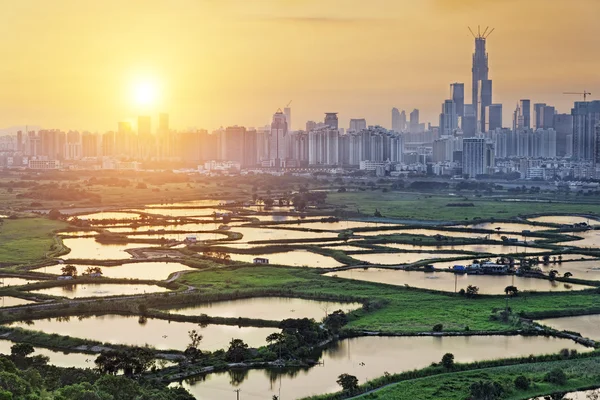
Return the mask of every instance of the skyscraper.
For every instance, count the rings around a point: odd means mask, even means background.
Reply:
[[[285,139],[288,132],[287,121],[284,113],[279,109],[273,116],[269,139],[269,155],[270,165],[273,167],[279,168],[283,166],[283,161],[286,157],[285,150]]]
[[[521,113],[522,121],[522,128],[527,129],[531,128],[531,111],[530,100],[526,99],[521,99],[519,103],[519,108]]]
[[[458,117],[464,117],[464,104],[465,106],[464,97],[464,83],[451,83],[451,98],[454,102],[456,106],[456,113]]]
[[[489,132],[502,127],[502,104],[491,104],[486,107],[486,125],[485,132]]]
[[[412,133],[417,133],[419,130],[419,111],[418,109],[414,109],[410,114],[410,124],[409,131]]]
[[[478,175],[484,174],[487,172],[487,168],[494,165],[494,147],[492,143],[488,143],[484,138],[463,138],[463,174],[467,175],[471,178],[474,178]]]
[[[574,107],[571,113],[573,117],[573,157],[577,160],[584,160],[588,161],[593,159],[595,147],[595,127],[600,121],[600,99],[593,101],[575,102]]]
[[[391,112],[391,128],[393,131],[400,132],[402,131],[402,129],[400,121],[400,113],[398,109],[394,107]]]
[[[480,80],[478,86],[478,110],[476,111],[479,118],[478,121],[478,132],[486,132],[487,121],[486,112],[486,107],[492,104],[492,81],[488,79]]]
[[[287,106],[288,107],[285,107],[283,111],[286,118],[287,125],[288,131],[291,131],[292,129],[292,124],[291,107]]]
[[[357,132],[367,128],[367,126],[366,119],[362,118],[364,119],[351,119],[350,122],[349,127],[349,131],[352,131]]]
[[[554,121],[553,125],[556,132],[557,141],[556,139],[556,148],[557,156],[564,156],[571,155],[572,151],[573,129],[573,116],[570,114],[554,114]]]
[[[442,105],[442,111],[440,115],[440,121],[439,126],[441,135],[452,135],[458,128],[458,120],[455,102],[451,99],[447,99]]]
[[[338,120],[337,113],[325,113],[326,115],[325,114],[324,124],[328,126],[333,129],[337,130],[338,128]]]
[[[475,51],[472,58],[472,104],[477,105],[480,91],[479,87],[480,81],[488,80],[488,75],[489,71],[488,64],[488,55],[486,52],[486,39],[492,32],[487,33],[487,28],[482,35],[479,31],[477,35],[473,34],[475,41]],[[476,120],[480,121],[479,114],[481,108],[476,106]]]

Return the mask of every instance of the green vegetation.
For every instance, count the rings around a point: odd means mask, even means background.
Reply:
[[[187,273],[179,281],[196,287],[204,294],[248,294],[267,295],[270,291],[285,292],[289,295],[334,296],[341,300],[360,300],[368,299],[381,302],[381,308],[357,310],[351,313],[346,329],[377,331],[389,333],[410,333],[431,331],[434,325],[443,324],[444,331],[463,332],[468,325],[470,331],[511,331],[522,328],[515,318],[506,322],[495,316],[494,311],[504,310],[506,301],[505,296],[493,296],[479,295],[475,298],[467,298],[446,293],[322,276],[319,271],[307,268],[290,268],[270,266],[232,266],[214,270]],[[576,292],[524,293],[510,299],[510,306],[514,314],[528,316],[538,313],[555,314],[591,311],[600,309],[600,297],[595,290]]]
[[[469,201],[473,203],[474,207],[448,207],[447,205],[455,202],[461,197],[433,194],[405,193],[372,191],[368,192],[329,193],[326,203],[341,207],[341,211],[356,212],[366,215],[373,215],[377,209],[383,217],[406,219],[448,221],[461,221],[477,219],[488,219],[492,218],[501,219],[511,218],[516,216],[540,213],[579,213],[600,214],[600,204],[578,203],[572,199],[567,202],[561,202],[543,203],[522,201],[518,203],[507,201],[499,201],[483,198],[470,198]]]
[[[54,238],[54,231],[65,228],[67,226],[64,222],[50,220],[45,218],[20,218],[16,219],[8,219],[0,220],[0,264],[5,265],[30,263],[41,260],[47,256],[59,254],[63,248],[61,243]]]

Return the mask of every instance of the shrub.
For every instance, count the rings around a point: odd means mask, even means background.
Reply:
[[[563,370],[559,368],[556,368],[546,374],[544,378],[544,381],[555,384],[560,385],[564,385],[567,381],[567,377]]]
[[[441,324],[437,324],[433,326],[432,331],[435,332],[441,332],[443,329],[443,325]]]
[[[516,377],[514,381],[514,384],[517,389],[522,390],[527,390],[530,386],[530,379],[523,375],[519,375],[521,376]]]
[[[454,366],[454,355],[451,353],[447,353],[442,357],[441,364],[447,369],[452,369]]]

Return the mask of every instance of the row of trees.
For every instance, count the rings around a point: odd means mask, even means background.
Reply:
[[[76,266],[69,264],[62,267],[61,270],[62,276],[69,276],[73,278],[76,278],[78,274],[78,271]],[[100,267],[94,266],[96,267],[87,267],[81,276],[101,276],[103,273]]]

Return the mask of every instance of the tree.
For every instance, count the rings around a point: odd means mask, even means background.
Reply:
[[[232,339],[229,344],[229,347],[226,353],[225,357],[227,361],[240,362],[244,361],[247,355],[248,349],[248,345],[240,339]]]
[[[468,285],[466,291],[466,297],[470,298],[474,298],[478,296],[479,292],[479,288],[476,286],[472,285]]]
[[[77,276],[77,268],[73,265],[66,265],[62,267],[61,270],[63,276],[69,276],[73,277],[73,278]]]
[[[550,280],[552,281],[556,280],[555,279],[559,274],[560,273],[556,270],[551,270],[548,275]]]
[[[454,355],[451,353],[446,353],[442,358],[441,363],[443,367],[449,370],[453,368],[454,366]]]
[[[102,274],[102,269],[99,267],[87,267],[85,271],[82,275],[86,275],[89,276],[93,274],[96,274],[101,276],[103,273]]]
[[[574,275],[570,272],[565,272],[563,275],[564,278],[570,278]]]
[[[338,332],[342,327],[348,323],[347,317],[343,310],[336,310],[327,316],[324,320],[324,325],[329,329],[334,332]]]
[[[530,379],[523,375],[520,375],[515,378],[514,383],[515,387],[520,390],[527,390],[530,386],[531,382]]]
[[[57,220],[61,218],[62,216],[61,212],[60,211],[56,209],[53,209],[48,212],[48,218],[52,220]]]
[[[506,295],[517,296],[518,292],[518,288],[515,286],[510,285],[505,288],[505,290],[504,290]]]
[[[336,379],[336,383],[337,383],[342,387],[343,391],[349,392],[353,392],[358,389],[358,380],[355,376],[344,373],[344,374],[339,375],[337,381]]]
[[[188,332],[188,335],[190,339],[190,343],[188,347],[197,348],[202,340],[203,339],[203,335],[199,334],[196,330],[192,330]]]
[[[281,348],[285,338],[285,335],[281,333],[275,332],[271,334],[266,338],[267,343],[271,344],[273,343],[278,344],[279,352],[279,357],[281,360]]]
[[[562,369],[558,368],[556,368],[544,375],[544,381],[555,384],[560,385],[564,385],[567,381],[567,377],[565,373]]]
[[[31,354],[34,353],[35,349],[34,348],[31,344],[27,343],[18,343],[11,346],[11,357],[14,358],[25,358]]]

